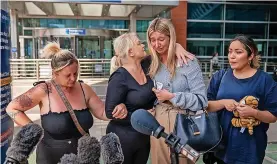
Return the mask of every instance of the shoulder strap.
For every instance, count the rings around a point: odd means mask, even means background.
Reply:
[[[56,84],[54,80],[51,80],[51,81],[53,85],[56,89],[58,93],[66,107],[69,112],[72,119],[79,132],[83,135],[87,135],[89,134],[85,132],[79,123],[75,114],[70,103],[68,101],[61,88],[58,84]]]
[[[218,91],[221,85],[222,81],[226,74],[228,70],[229,69],[225,69],[224,72],[225,73],[221,76],[219,84],[217,88],[217,94],[218,92]]]
[[[41,83],[47,83],[44,81],[36,81],[38,82],[34,82],[33,85],[34,86],[35,86]]]

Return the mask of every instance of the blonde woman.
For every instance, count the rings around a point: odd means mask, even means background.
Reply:
[[[150,137],[146,135],[140,133],[134,130],[131,125],[130,120],[131,115],[135,110],[140,109],[151,109],[156,99],[155,95],[151,89],[154,85],[152,80],[147,74],[147,70],[143,68],[142,61],[145,57],[146,53],[144,49],[144,45],[140,41],[135,33],[127,33],[122,35],[115,39],[113,43],[115,52],[120,60],[122,65],[112,74],[109,80],[107,91],[106,102],[106,113],[108,118],[112,119],[109,123],[107,127],[107,133],[112,132],[118,135],[120,141],[124,156],[124,164],[146,164],[149,156],[150,146]],[[125,104],[127,108],[128,112],[125,118],[121,120],[113,117],[113,110],[115,106],[122,103]]]
[[[24,126],[32,121],[24,112],[38,105],[40,106],[41,122],[44,131],[44,135],[37,148],[36,164],[57,164],[62,156],[66,154],[72,153],[76,154],[77,152],[78,139],[82,136],[75,125],[67,109],[57,91],[53,85],[54,83],[60,86],[66,97],[70,103],[79,122],[84,131],[88,132],[89,128],[91,128],[93,124],[93,115],[97,118],[103,120],[108,120],[105,114],[104,104],[89,85],[77,81],[79,66],[76,56],[70,51],[61,49],[59,44],[55,43],[49,43],[43,50],[43,55],[47,58],[51,58],[51,65],[53,77],[50,81],[46,81],[39,82],[32,88],[23,94],[11,101],[7,108],[8,113],[18,125]],[[114,113],[113,117],[121,119],[126,116],[126,107],[122,104],[114,107]]]
[[[109,124],[107,128],[107,133],[112,132],[116,133],[119,136],[124,156],[124,164],[146,164],[148,159],[150,148],[150,137],[135,131],[132,127],[130,121],[131,114],[138,109],[144,109],[148,110],[153,108],[154,102],[156,100],[156,96],[152,91],[154,84],[150,77],[147,75],[150,61],[146,56],[145,47],[140,41],[135,33],[127,33],[120,36],[114,40],[114,50],[117,56],[117,65],[119,66],[111,76],[109,80],[106,99],[106,113],[108,118],[113,119]],[[128,113],[125,119],[121,120],[117,119],[112,116],[113,112],[112,109],[121,102],[127,106]],[[181,51],[178,56],[182,56],[184,51],[181,46]]]
[[[189,61],[187,65],[180,67],[178,64],[174,50],[175,50],[176,36],[175,30],[173,24],[168,19],[156,18],[150,24],[147,31],[147,41],[151,54],[151,59],[152,59],[149,71],[149,76],[155,81],[163,84],[163,88],[160,90],[153,89],[160,103],[155,107],[155,111],[154,115],[161,125],[165,127],[165,132],[169,133],[173,131],[176,115],[178,111],[185,112],[186,108],[192,111],[196,111],[201,109],[201,101],[205,108],[207,105],[206,88],[203,79],[201,70],[197,60]],[[153,164],[166,164],[170,163],[170,151],[163,139],[156,139],[151,137],[151,160]],[[179,157],[179,164],[184,164],[189,162],[187,158],[183,157]]]

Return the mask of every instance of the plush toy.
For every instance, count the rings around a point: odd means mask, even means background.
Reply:
[[[233,111],[235,117],[231,120],[232,125],[235,127],[249,128],[248,129],[248,131],[250,135],[253,135],[253,127],[259,125],[260,123],[260,121],[252,117],[246,118],[240,118],[238,111],[234,110],[236,111]],[[252,96],[246,96],[238,103],[248,105],[257,110],[259,101],[256,97]]]

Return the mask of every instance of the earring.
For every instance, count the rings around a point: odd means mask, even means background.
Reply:
[[[251,65],[252,60],[250,60],[249,59],[248,64]]]

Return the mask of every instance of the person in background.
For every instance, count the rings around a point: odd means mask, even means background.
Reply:
[[[67,108],[58,93],[53,84],[58,84],[72,107],[79,123],[83,129],[87,134],[93,123],[93,116],[101,120],[110,120],[106,117],[104,104],[95,93],[90,86],[77,80],[79,68],[79,64],[75,55],[70,51],[61,49],[59,44],[53,42],[46,45],[43,50],[43,55],[47,58],[51,58],[52,78],[50,81],[37,82],[35,86],[13,100],[9,104],[7,107],[7,112],[18,125],[23,126],[33,121],[24,112],[38,105],[39,105],[41,118],[41,124],[44,130],[44,135],[36,150],[36,164],[57,164],[63,155],[72,153],[77,154],[78,140],[82,135],[75,125]],[[113,118],[123,119],[126,115],[126,108],[124,104],[118,104],[113,110]]]
[[[220,163],[233,164],[241,163],[246,164],[262,164],[264,158],[267,145],[267,131],[269,127],[269,123],[274,123],[277,119],[277,83],[266,73],[259,69],[259,61],[258,50],[256,45],[252,38],[244,35],[237,35],[230,43],[228,53],[228,58],[231,68],[226,70],[220,70],[213,75],[208,88],[208,106],[207,110],[210,112],[218,112],[220,121],[223,131],[223,140],[222,142],[225,146],[224,150],[216,152],[214,157],[212,153],[204,155],[205,163],[209,164],[218,159]],[[261,123],[254,127],[253,135],[249,134],[247,129],[243,130],[239,127],[234,127],[231,122],[234,117],[233,111],[238,112],[241,119],[252,117],[261,122]],[[258,102],[258,108],[256,109],[248,105],[238,102],[246,96],[253,96]]]
[[[188,61],[188,64],[182,67],[178,64],[174,50],[175,50],[176,36],[174,27],[170,20],[162,18],[156,18],[150,24],[147,31],[147,41],[151,56],[151,62],[149,70],[149,76],[157,83],[163,84],[163,88],[161,90],[153,89],[159,102],[155,108],[153,114],[159,123],[165,128],[165,132],[168,133],[173,132],[176,116],[179,111],[186,112],[186,109],[193,111],[202,110],[201,103],[205,108],[207,105],[206,89],[201,70],[197,60],[192,60]],[[170,156],[170,150],[163,139],[157,139],[151,136],[151,160],[152,164],[167,164],[171,163]],[[191,162],[185,157],[179,157],[179,164],[185,164]]]

